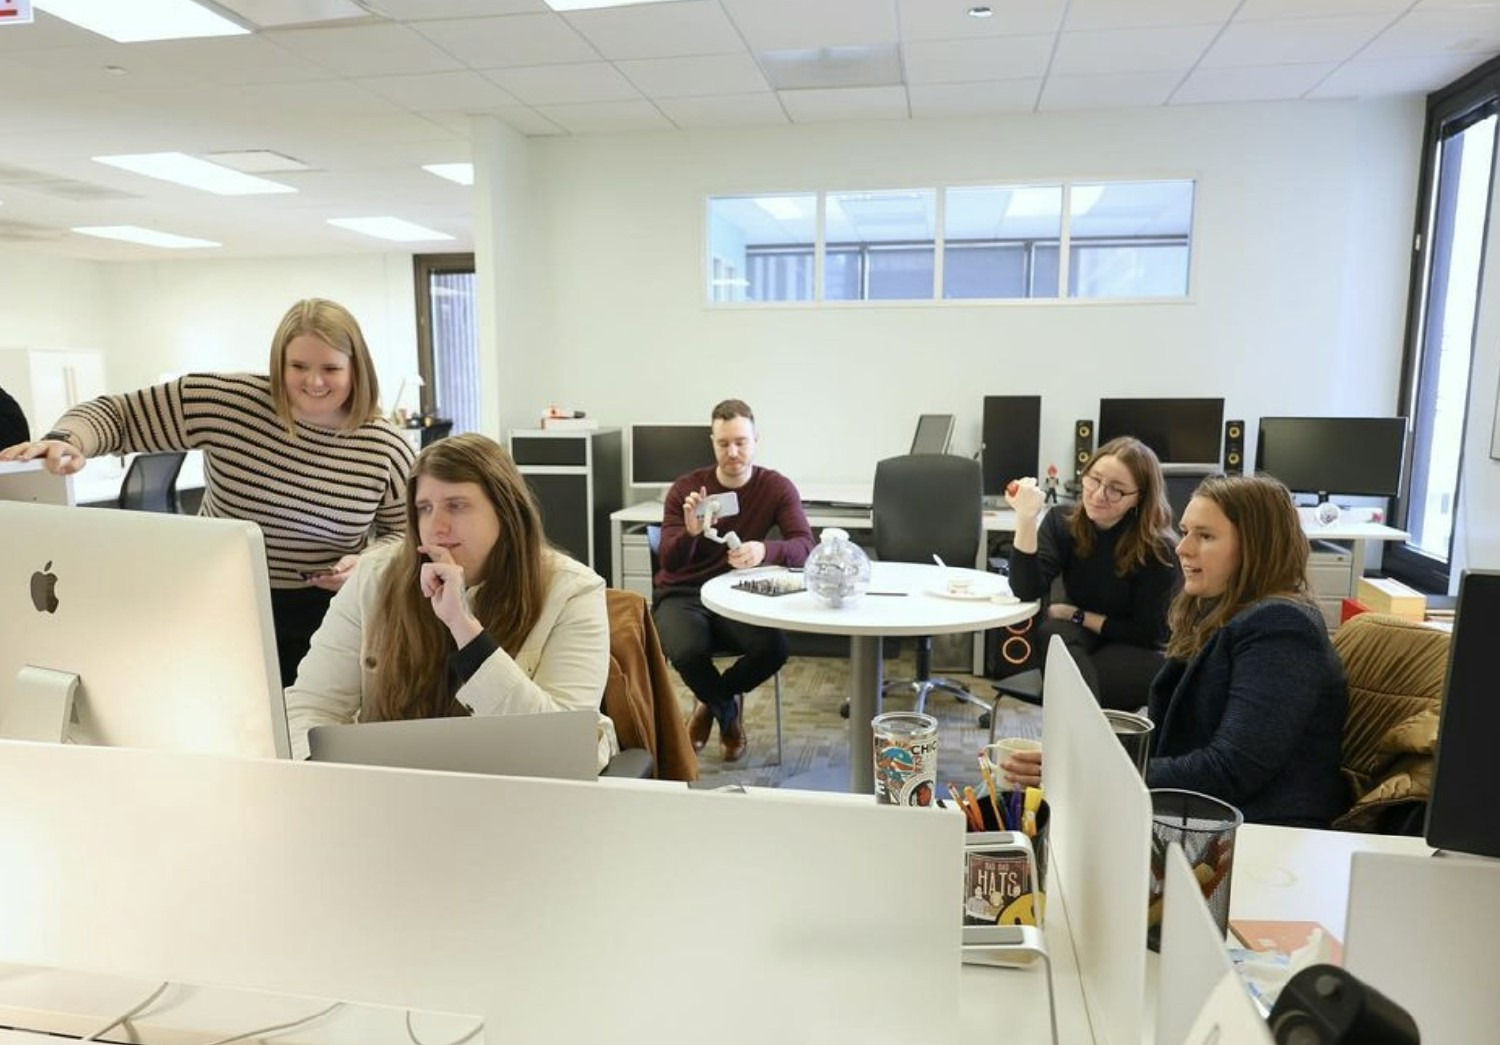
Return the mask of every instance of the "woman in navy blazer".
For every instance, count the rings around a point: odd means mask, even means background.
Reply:
[[[1145,780],[1152,788],[1179,788],[1206,793],[1238,807],[1249,822],[1324,827],[1348,809],[1349,799],[1339,769],[1347,696],[1343,668],[1329,641],[1321,613],[1308,593],[1306,575],[1309,547],[1289,491],[1270,477],[1218,476],[1203,480],[1185,510],[1177,552],[1184,584],[1170,611],[1171,638],[1164,667],[1152,684],[1148,714],[1157,726]],[[1024,784],[1040,782],[1040,755],[1021,754],[1003,763],[1008,776]]]
[[[1178,553],[1185,583],[1169,614],[1172,633],[1165,666],[1152,684],[1149,713],[1156,724],[1154,754],[1147,767],[1148,785],[1201,791],[1237,806],[1250,822],[1324,827],[1348,809],[1349,799],[1339,768],[1347,698],[1344,671],[1329,641],[1323,617],[1308,592],[1306,575],[1309,547],[1290,494],[1280,482],[1268,477],[1211,477],[1200,484],[1183,515]]]

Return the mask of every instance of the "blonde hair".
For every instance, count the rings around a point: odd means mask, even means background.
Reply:
[[[1210,598],[1179,592],[1169,611],[1171,634],[1167,656],[1186,660],[1199,652],[1215,632],[1246,607],[1269,596],[1283,596],[1315,607],[1308,590],[1306,571],[1310,548],[1290,492],[1281,482],[1268,476],[1217,476],[1206,477],[1192,495],[1215,504],[1234,528],[1238,539],[1238,561],[1224,593]]]
[[[539,619],[550,581],[541,516],[531,493],[507,451],[491,438],[471,433],[445,438],[426,447],[418,455],[407,480],[407,526],[401,547],[383,581],[372,651],[379,669],[374,674],[373,704],[378,720],[460,716],[470,713],[455,697],[456,688],[449,676],[448,658],[456,648],[449,629],[437,618],[419,586],[421,540],[415,501],[418,480],[425,475],[449,483],[477,483],[498,516],[499,536],[477,576],[465,578],[474,587],[472,612],[499,647],[514,656]]]
[[[1167,504],[1164,481],[1159,460],[1151,447],[1128,435],[1111,440],[1100,446],[1090,458],[1082,473],[1086,476],[1100,458],[1108,456],[1118,460],[1130,473],[1137,489],[1137,500],[1118,525],[1126,527],[1115,549],[1115,574],[1121,578],[1145,566],[1151,557],[1166,565],[1172,565],[1171,515]],[[1082,497],[1069,515],[1069,528],[1079,557],[1086,557],[1092,552],[1098,529],[1087,516]]]
[[[275,410],[291,435],[295,436],[295,422],[290,395],[285,382],[286,353],[289,344],[299,336],[307,335],[315,337],[350,359],[350,391],[347,403],[347,417],[340,431],[349,432],[380,416],[378,378],[363,334],[353,315],[341,305],[325,299],[310,298],[296,302],[284,315],[273,337],[269,362],[271,394]]]

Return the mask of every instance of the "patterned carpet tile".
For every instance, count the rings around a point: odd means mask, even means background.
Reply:
[[[849,686],[849,663],[845,657],[792,657],[782,669],[783,764],[775,766],[776,750],[774,686],[769,682],[746,696],[745,715],[750,747],[740,763],[724,763],[716,727],[700,757],[700,779],[695,786],[709,789],[733,785],[779,786],[784,779],[800,774],[839,769],[839,779],[846,779],[850,755],[847,722],[838,713]],[[939,720],[939,783],[978,784],[981,780],[975,757],[989,739],[989,731],[978,726],[981,709],[939,692],[928,699],[927,712]],[[997,735],[1041,738],[1041,709],[1006,697],[1000,703],[1000,726]],[[994,695],[988,679],[949,672],[945,676],[966,685],[970,691],[988,701]],[[885,661],[885,680],[911,678],[913,667],[910,655]],[[690,713],[695,698],[674,672],[678,701],[684,715]],[[894,692],[884,703],[885,710],[910,709],[910,699]]]

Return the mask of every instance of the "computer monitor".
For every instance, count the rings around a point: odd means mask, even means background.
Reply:
[[[981,454],[983,477],[983,494],[987,497],[1000,497],[1011,480],[1027,476],[1041,477],[1040,458],[1040,396],[1017,395],[1013,396],[985,396],[983,403]]]
[[[1176,532],[1186,507],[1200,483],[1210,475],[1216,474],[1217,469],[1186,469],[1175,471],[1169,471],[1164,477],[1165,493],[1170,506],[1173,531]]]
[[[920,414],[909,453],[914,454],[947,454],[955,423],[954,415]]]
[[[1496,757],[1495,741],[1500,735],[1500,695],[1496,691],[1493,652],[1496,636],[1500,636],[1500,571],[1468,570],[1461,577],[1450,646],[1450,654],[1441,708],[1437,750],[1425,827],[1426,842],[1435,848],[1491,857],[1500,857],[1500,820],[1492,801],[1500,792],[1500,758]]]
[[[274,639],[264,542],[259,527],[247,522],[165,514],[0,502],[0,530],[7,546],[0,563],[0,718],[8,722],[64,711],[71,695],[71,718],[64,739],[77,743],[265,757],[290,757],[290,747]]]
[[[1399,494],[1407,425],[1403,417],[1264,417],[1259,420],[1255,470],[1274,476],[1295,493],[1317,494],[1322,501],[1332,494],[1393,497]]]
[[[1108,398],[1100,400],[1097,432],[1099,445],[1121,436],[1133,436],[1152,448],[1164,466],[1207,467],[1218,468],[1221,463],[1224,400],[1220,398]]]
[[[666,487],[688,472],[715,464],[711,425],[703,423],[650,423],[629,425],[629,473],[631,486]]]

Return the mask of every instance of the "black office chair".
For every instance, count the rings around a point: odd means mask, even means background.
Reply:
[[[421,429],[420,442],[421,447],[425,447],[450,435],[454,422],[451,418],[444,420],[435,420]]]
[[[134,458],[122,482],[118,503],[120,509],[168,513],[179,513],[176,481],[186,456],[185,452],[138,453]]]
[[[769,761],[765,764],[778,766],[782,765],[783,751],[782,689],[779,670],[773,677],[775,722],[776,726],[776,756],[774,761]],[[653,579],[659,568],[659,548],[661,527],[655,524],[646,526],[651,571]],[[729,645],[716,646],[712,653],[715,658],[741,655],[744,651]]]
[[[883,561],[931,563],[935,554],[952,567],[971,568],[976,561],[983,536],[982,497],[982,470],[979,461],[954,455],[919,454],[888,458],[877,463],[873,489],[872,516],[876,557]],[[916,712],[923,712],[930,691],[947,691],[962,701],[982,707],[990,706],[957,681],[931,674],[932,637],[924,635],[917,639],[915,678],[890,681],[883,687],[883,694],[900,688],[914,691]]]

